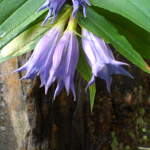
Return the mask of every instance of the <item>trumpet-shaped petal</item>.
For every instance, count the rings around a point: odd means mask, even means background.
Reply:
[[[49,7],[49,11],[48,14],[45,19],[42,25],[44,25],[48,20],[51,16],[52,14],[52,12],[54,12],[54,16],[52,22],[53,23],[60,9],[65,2],[67,0],[46,0],[46,2],[39,8],[37,12],[41,12],[40,11],[45,9],[45,8]]]
[[[61,38],[58,43],[55,49],[53,56],[52,68],[51,68],[49,73],[50,75],[47,81],[46,90],[46,94],[48,89],[54,81],[56,78],[58,83],[56,90],[55,89],[54,99],[57,95],[62,89],[65,85],[68,95],[70,87],[72,91],[74,96],[74,99],[76,99],[76,97],[74,87],[74,75],[76,67],[78,60],[79,52],[79,48],[77,39],[73,31],[71,30],[67,30]]]
[[[83,8],[83,13],[85,18],[86,16],[86,5],[87,3],[90,7],[91,6],[88,0],[72,0],[73,4],[73,12],[72,17],[74,18],[75,17],[78,10],[80,4]]]
[[[97,76],[105,80],[107,84],[107,88],[110,93],[110,89],[112,78],[110,75],[115,74],[120,74],[128,76],[132,78],[133,78],[131,74],[126,71],[121,65],[129,65],[127,64],[122,62],[116,61],[111,50],[108,45],[108,44],[105,43],[104,40],[91,33],[85,29],[82,29],[82,36],[86,37],[84,38],[82,38],[82,44],[87,60],[90,65],[91,66],[93,75],[91,79],[86,88],[86,89],[95,82],[95,77]]]
[[[13,73],[21,71],[27,70],[26,75],[20,80],[25,79],[31,79],[35,78],[36,75],[40,73],[41,81],[42,86],[44,83],[45,85],[45,78],[48,78],[48,73],[44,70],[51,68],[52,63],[52,59],[54,51],[55,46],[63,31],[63,26],[65,25],[60,24],[51,29],[38,43],[35,48],[34,51],[31,56],[27,63],[20,68],[13,72]],[[41,73],[45,73],[44,75]]]

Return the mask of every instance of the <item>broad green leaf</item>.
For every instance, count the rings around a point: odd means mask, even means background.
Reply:
[[[119,33],[123,35],[137,52],[143,57],[145,58],[149,58],[150,60],[150,33],[145,30],[129,20],[124,17],[120,15],[109,11],[98,7],[92,7],[94,11],[95,11],[99,14],[103,16],[110,21],[117,25],[116,27]]]
[[[0,24],[1,24],[6,20],[20,7],[25,4],[27,0],[19,0],[21,1],[13,0],[1,0],[0,3]]]
[[[113,23],[107,20],[107,19],[93,11],[92,9],[88,7],[87,10],[87,18],[84,18],[81,12],[80,13],[78,16],[78,23],[83,27],[87,29],[91,32],[105,40],[105,42],[110,43],[124,56],[143,70],[149,73],[150,73],[150,69],[146,62],[142,59],[142,58],[133,48],[126,38],[121,34],[119,32],[117,28],[120,28],[121,31],[121,27],[118,26],[113,24]]]
[[[79,41],[79,47],[80,49],[79,54],[79,58],[77,66],[77,69],[81,74],[86,81],[90,81],[91,77],[92,77],[91,68],[88,63],[86,59],[85,55],[82,48],[81,39],[77,40]],[[95,96],[96,92],[96,88],[95,83],[93,85],[89,87],[90,93],[90,97],[91,111],[91,113],[93,108]]]
[[[4,47],[2,49],[0,52],[0,63],[1,63],[11,58],[19,56],[22,54],[23,54],[29,51],[34,49],[34,48],[37,43],[45,33],[49,30],[51,26],[49,25],[51,20],[49,20],[44,27],[42,26],[41,25],[42,22],[41,22],[38,24],[30,28],[22,33],[14,39]]]
[[[109,10],[109,11],[117,13],[127,18],[133,22],[149,32],[150,32],[150,1],[148,0],[90,0],[90,3],[95,6]]]
[[[15,37],[20,34],[25,27],[35,20],[40,16],[47,10],[43,10],[42,12],[36,13],[36,12],[41,5],[46,1],[44,0],[20,0],[22,1],[14,0],[10,0],[12,1],[7,0],[3,0],[0,4],[0,49],[3,47]]]

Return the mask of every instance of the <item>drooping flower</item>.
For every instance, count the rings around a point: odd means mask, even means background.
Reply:
[[[83,28],[82,31],[82,36],[86,37],[84,38],[82,38],[82,44],[84,52],[86,56],[88,62],[92,69],[92,73],[93,75],[91,79],[86,88],[86,89],[95,82],[95,77],[99,77],[105,80],[107,84],[107,88],[110,93],[110,88],[112,79],[111,75],[114,74],[120,74],[128,76],[132,78],[133,78],[131,74],[124,69],[121,65],[129,65],[123,62],[116,61],[111,50],[108,45],[108,44],[105,43],[103,39],[100,38]]]
[[[86,16],[86,5],[87,3],[90,7],[91,6],[88,0],[72,0],[73,4],[73,12],[72,17],[74,18],[75,17],[78,10],[80,4],[83,8],[83,13],[85,18]]]
[[[59,41],[56,47],[53,55],[53,59],[52,66],[49,73],[50,75],[48,79],[45,92],[47,93],[48,88],[49,88],[56,78],[58,83],[56,90],[55,89],[54,100],[57,95],[62,89],[65,85],[68,95],[69,93],[70,87],[72,91],[74,96],[74,101],[76,98],[76,96],[74,88],[74,75],[76,67],[78,61],[79,53],[79,48],[77,39],[75,34],[72,28],[69,27],[69,25],[68,25],[68,29],[66,30],[64,34]],[[73,21],[68,21],[70,22],[69,24],[72,24]]]
[[[37,11],[37,12],[41,12],[40,11],[45,9],[45,8],[49,7],[49,11],[48,14],[45,19],[42,25],[44,25],[48,20],[51,16],[52,14],[52,12],[54,12],[54,16],[52,22],[53,23],[60,9],[65,2],[67,0],[46,0],[46,1]]]
[[[49,68],[51,68],[52,63],[52,59],[55,47],[58,40],[62,34],[63,32],[65,23],[64,22],[55,26],[44,36],[43,37],[38,43],[35,48],[34,51],[31,56],[27,63],[15,71],[13,73],[21,71],[27,70],[26,75],[20,80],[25,79],[31,79],[35,78],[37,74],[39,74],[40,73],[41,78],[41,84],[45,84],[45,79],[48,75],[47,71],[43,79],[43,74],[41,74],[40,72],[42,72],[43,73],[46,68],[47,70],[47,63],[49,64],[48,67]]]

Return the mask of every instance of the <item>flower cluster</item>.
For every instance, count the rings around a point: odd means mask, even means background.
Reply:
[[[34,51],[31,56],[27,63],[23,66],[15,71],[13,73],[26,70],[26,75],[20,80],[25,79],[32,79],[39,75],[41,79],[41,88],[44,84],[45,86],[45,94],[47,94],[48,89],[55,80],[57,80],[58,84],[56,90],[55,89],[54,100],[57,95],[62,89],[65,85],[68,95],[69,93],[70,87],[72,91],[74,96],[74,99],[76,99],[76,96],[74,88],[74,75],[79,55],[79,48],[77,39],[75,34],[74,31],[76,27],[76,19],[73,20],[72,17],[69,21],[68,27],[62,36],[63,30],[64,32],[64,27],[68,18],[64,18],[68,12],[61,17],[64,19],[60,19],[59,23],[54,26],[38,43],[35,48]]]
[[[126,71],[121,65],[129,65],[127,64],[122,62],[116,61],[111,50],[110,51],[109,45],[104,42],[104,40],[91,33],[85,29],[83,27],[82,32],[82,36],[86,37],[84,38],[82,38],[82,43],[83,49],[85,53],[87,60],[92,69],[92,73],[93,75],[91,79],[86,88],[86,89],[95,82],[95,77],[97,76],[105,80],[106,80],[107,86],[108,91],[110,92],[110,88],[112,77],[109,75],[116,74],[120,74],[128,76],[132,78],[133,78],[131,74]]]
[[[52,12],[54,12],[54,16],[52,22],[53,23],[60,9],[65,2],[67,0],[46,0],[46,2],[39,8],[37,12],[41,12],[40,11],[45,9],[45,8],[49,7],[49,11],[48,14],[45,19],[42,25],[44,25],[48,20],[51,16],[52,14]]]
[[[88,0],[72,0],[73,4],[73,15],[72,13],[73,18],[74,18],[78,10],[80,4],[83,8],[83,13],[85,18],[86,16],[86,2],[90,7],[90,4]]]
[[[80,4],[83,6],[84,16],[86,16],[86,3],[90,6],[88,0],[73,0],[74,7],[73,14],[69,14],[71,9],[69,9],[65,12],[55,25],[38,43],[35,48],[30,58],[27,63],[20,68],[13,72],[13,73],[26,70],[26,75],[21,79],[32,79],[39,75],[41,80],[41,87],[45,85],[45,93],[47,95],[48,89],[55,80],[57,80],[57,87],[54,95],[54,99],[63,88],[65,86],[67,93],[71,90],[74,96],[75,101],[76,97],[74,86],[74,77],[76,66],[78,61],[79,53],[79,48],[78,41],[76,37],[76,28],[77,22],[75,16],[77,11]],[[92,77],[85,90],[95,82],[95,77],[99,77],[105,80],[107,84],[107,88],[110,93],[111,80],[112,80],[111,74],[120,74],[128,76],[133,78],[131,74],[126,71],[121,65],[129,65],[122,62],[116,61],[111,50],[110,51],[109,45],[104,42],[104,40],[98,37],[82,27],[82,46],[87,60],[92,69]],[[54,16],[53,20],[54,20],[60,8],[66,0],[47,0],[43,6],[39,10],[39,11],[49,6],[49,13],[45,20],[43,24],[46,22],[51,15],[52,11],[54,11]],[[69,18],[68,26],[64,32],[64,28]]]
[[[48,15],[46,17],[42,25],[44,25],[48,20],[51,16],[52,14],[52,12],[54,12],[54,16],[52,22],[53,23],[60,9],[65,2],[67,0],[46,0],[46,2],[36,11],[39,12],[42,10],[43,10],[48,7],[49,9]],[[86,2],[90,7],[90,4],[88,0],[72,0],[73,4],[73,12],[72,17],[75,18],[75,16],[78,10],[80,4],[83,8],[83,13],[85,18],[86,16]]]

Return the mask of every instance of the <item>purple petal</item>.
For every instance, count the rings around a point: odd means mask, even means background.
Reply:
[[[110,91],[111,81],[112,83],[112,78],[109,74],[108,76],[107,68],[105,68],[98,73],[98,77],[99,77],[105,80],[106,82],[108,91],[111,93]]]
[[[58,82],[58,84],[54,94],[54,100],[55,98],[60,92],[63,88],[64,87],[64,83],[62,79],[60,78]]]
[[[54,21],[56,17],[59,12],[60,9],[65,2],[67,0],[53,0],[52,2],[54,14],[53,19],[51,23],[51,25]]]
[[[81,4],[83,8],[83,12],[85,19],[86,17],[86,4],[87,3],[83,2]]]
[[[69,95],[70,85],[70,76],[68,75],[64,77],[64,81],[65,87],[67,91],[68,96]]]
[[[88,0],[84,0],[90,7],[91,5]]]
[[[38,9],[37,13],[38,12],[48,7],[49,7],[49,11],[48,14],[45,19],[42,25],[44,25],[48,20],[51,16],[52,14],[52,12],[54,12],[54,16],[53,19],[51,23],[53,23],[60,9],[65,2],[67,0],[48,0]]]
[[[47,81],[45,88],[45,94],[47,94],[48,90],[48,89],[54,81],[53,75],[52,74],[54,73],[51,73]]]
[[[93,84],[94,84],[95,80],[95,76],[93,75],[91,79],[85,89],[85,93],[89,87],[90,86]]]
[[[134,77],[127,71],[122,67],[118,65],[112,65],[108,64],[107,66],[108,70],[108,74],[110,75],[115,74],[119,74],[131,77],[132,78]]]
[[[44,25],[48,20],[51,16],[52,14],[52,9],[49,9],[49,11],[45,19],[42,24],[43,27]]]
[[[39,12],[43,10],[48,7],[48,6],[50,2],[50,0],[48,0],[36,11]]]
[[[25,71],[27,68],[27,63],[18,69],[12,72],[11,74],[22,71]]]
[[[74,102],[76,100],[76,96],[74,87],[74,83],[73,79],[70,83],[70,85],[72,92],[74,96]]]
[[[77,0],[73,2],[73,11],[72,18],[75,18],[77,12],[79,7],[79,1]]]
[[[73,4],[73,12],[72,17],[74,18],[75,17],[79,7],[79,5],[82,5],[83,9],[83,13],[85,18],[86,16],[86,3],[90,6],[91,6],[88,0],[72,0]]]

